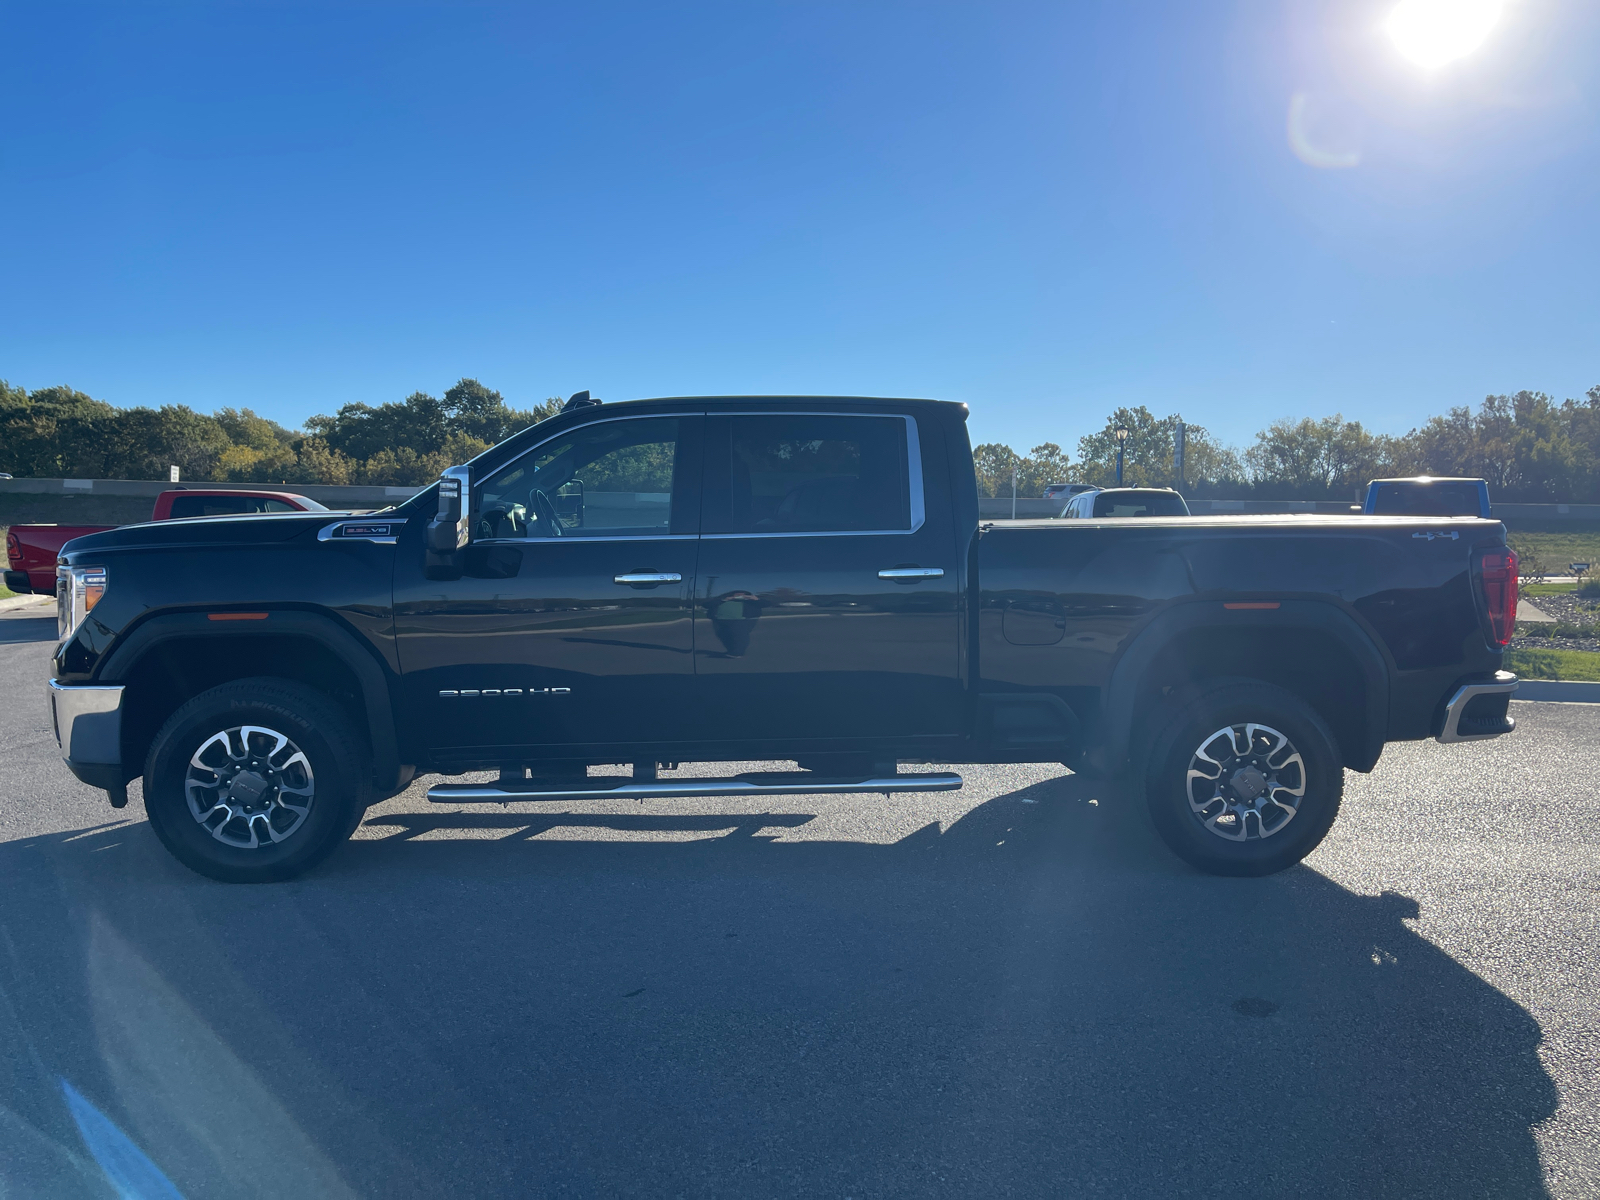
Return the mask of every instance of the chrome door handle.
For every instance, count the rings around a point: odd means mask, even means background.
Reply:
[[[621,574],[614,576],[614,583],[621,585],[653,585],[665,583],[675,583],[683,581],[680,573],[670,572],[651,572],[647,571]]]
[[[878,571],[879,579],[894,580],[913,580],[927,578],[938,578],[943,576],[945,572],[942,568],[904,567],[898,567]]]

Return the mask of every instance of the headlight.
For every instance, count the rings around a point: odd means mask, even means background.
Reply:
[[[77,567],[57,566],[58,637],[61,641],[69,638],[79,628],[87,614],[101,600],[107,585],[107,570],[103,567]]]

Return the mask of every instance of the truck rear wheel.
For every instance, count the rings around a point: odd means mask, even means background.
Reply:
[[[1190,695],[1170,708],[1156,731],[1145,782],[1151,817],[1163,840],[1179,857],[1207,873],[1241,876],[1269,875],[1299,862],[1319,844],[1336,818],[1342,797],[1343,769],[1334,737],[1317,713],[1290,692],[1266,683],[1232,682]]]
[[[157,734],[146,762],[144,791],[147,814],[157,837],[173,855],[195,872],[224,882],[266,882],[292,878],[324,859],[352,832],[371,797],[367,752],[341,709],[311,688],[275,677],[232,681],[201,694],[180,707]]]

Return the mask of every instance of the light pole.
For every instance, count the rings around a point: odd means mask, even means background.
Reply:
[[[1119,488],[1123,483],[1123,472],[1124,448],[1130,432],[1125,426],[1117,426],[1113,432],[1117,443],[1116,483]]]

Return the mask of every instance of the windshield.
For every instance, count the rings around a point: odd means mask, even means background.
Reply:
[[[1479,516],[1482,512],[1480,493],[1476,484],[1461,482],[1444,483],[1397,482],[1377,484],[1370,510],[1375,515],[1458,516]]]
[[[1183,498],[1178,494],[1166,491],[1125,489],[1104,491],[1095,496],[1093,516],[1097,518],[1111,517],[1188,516],[1189,511]]]

